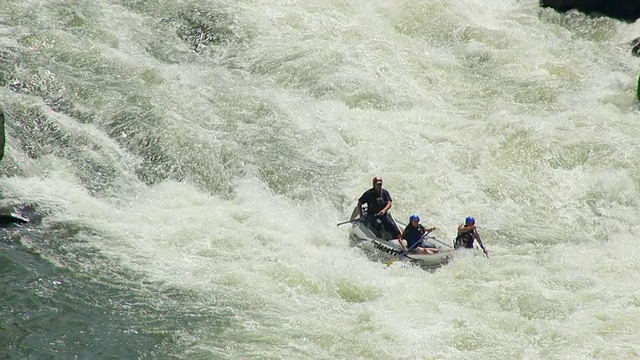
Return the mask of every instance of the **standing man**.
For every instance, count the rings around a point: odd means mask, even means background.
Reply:
[[[388,191],[382,188],[382,178],[375,176],[372,181],[373,185],[372,188],[364,192],[358,201],[358,209],[360,219],[369,222],[368,226],[373,229],[372,225],[376,223],[379,220],[382,224],[385,230],[389,232],[393,238],[401,239],[400,237],[401,233],[392,217],[388,212],[392,205],[392,199]],[[367,203],[367,216],[363,219],[362,205]]]

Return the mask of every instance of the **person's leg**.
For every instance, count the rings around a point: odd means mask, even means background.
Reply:
[[[436,254],[438,250],[427,248],[418,247],[413,250],[416,254],[427,255]]]
[[[421,254],[431,255],[436,254],[440,251],[439,250],[430,248],[419,248]]]
[[[392,236],[393,238],[397,238],[399,237],[401,233],[397,226],[395,222],[389,213],[386,213],[384,216],[380,217],[381,222],[382,221],[385,228]]]
[[[378,237],[382,237],[382,234],[384,229],[384,225],[383,221],[380,220],[380,217],[372,216],[367,215],[366,219],[365,220],[365,225]]]
[[[420,247],[418,247],[414,248],[411,252],[417,254],[424,255],[422,254],[427,254],[426,250],[424,250],[424,249]]]

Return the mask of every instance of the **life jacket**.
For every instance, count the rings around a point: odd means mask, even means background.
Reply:
[[[405,229],[404,233],[404,237],[407,241],[407,248],[415,248],[414,244],[419,241],[426,230],[420,223],[417,227],[415,227],[410,224]]]
[[[467,231],[469,232],[464,232],[457,236],[454,243],[454,248],[458,248],[462,247],[467,248],[473,248],[474,242],[473,231]]]

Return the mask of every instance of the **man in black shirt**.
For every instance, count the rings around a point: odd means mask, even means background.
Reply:
[[[390,233],[392,237],[400,239],[400,232],[394,220],[388,212],[392,205],[392,200],[388,191],[382,188],[382,179],[377,176],[373,178],[373,187],[362,194],[358,201],[358,209],[360,219],[366,222],[369,227],[375,230],[371,223],[375,224],[379,219],[384,227],[384,229]],[[367,216],[363,218],[362,204],[367,204]]]

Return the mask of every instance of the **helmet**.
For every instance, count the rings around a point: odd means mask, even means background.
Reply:
[[[472,217],[467,217],[465,220],[465,224],[473,224],[471,225],[475,224],[475,219]]]
[[[415,220],[419,222],[420,220],[419,216],[417,215],[411,215],[409,219],[410,223],[411,222]]]
[[[382,184],[382,178],[377,176],[375,177],[374,177],[372,181],[373,185],[376,185],[378,183]]]

